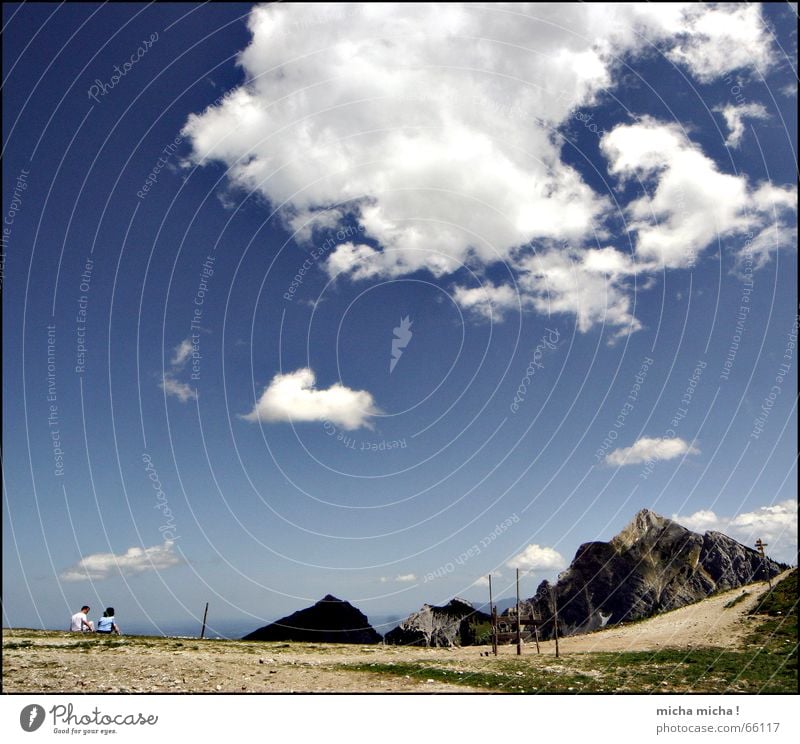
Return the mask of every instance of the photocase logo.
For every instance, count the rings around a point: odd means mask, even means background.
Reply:
[[[45,711],[43,707],[37,704],[31,704],[24,707],[20,714],[20,724],[23,730],[27,732],[32,732],[37,730],[43,724],[45,717]]]
[[[401,319],[399,326],[393,329],[394,338],[392,340],[392,346],[390,364],[389,370],[391,375],[403,352],[401,351],[406,348],[412,337],[411,327],[412,322],[407,315]]]

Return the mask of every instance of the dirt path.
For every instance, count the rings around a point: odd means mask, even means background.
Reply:
[[[764,592],[769,588],[766,582],[753,584],[714,596],[700,602],[662,614],[648,620],[626,626],[607,629],[586,635],[563,639],[560,643],[564,652],[594,652],[651,651],[663,648],[676,648],[685,649],[703,647],[735,648],[739,646],[756,621],[747,615]],[[724,606],[747,591],[747,597],[728,609]],[[788,571],[772,581],[775,583],[787,575]]]

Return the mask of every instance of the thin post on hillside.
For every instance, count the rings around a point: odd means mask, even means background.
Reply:
[[[553,621],[555,645],[555,654],[556,658],[559,658],[558,619],[557,599],[556,594],[552,586],[550,588],[550,593],[553,606]]]
[[[208,601],[205,606],[201,630],[200,639],[204,639],[204,637],[206,626],[207,616],[209,604]]]
[[[517,655],[521,655],[521,619],[520,604],[519,581],[519,567],[516,570],[516,609],[517,613],[516,635]]]
[[[497,656],[497,633],[496,628],[497,622],[495,609],[493,603],[492,585],[491,574],[488,575],[489,583],[490,613],[491,630],[492,650],[494,655]]]

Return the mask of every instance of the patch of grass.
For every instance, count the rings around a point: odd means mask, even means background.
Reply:
[[[25,649],[30,648],[34,646],[33,642],[29,641],[23,641],[19,642],[10,642],[3,645],[3,650],[12,650]]]
[[[798,671],[786,662],[786,658],[764,649],[748,651],[723,651],[715,649],[665,650],[657,652],[594,653],[578,654],[559,659],[550,656],[509,661],[492,660],[482,669],[459,668],[458,663],[432,665],[421,662],[339,665],[341,669],[377,674],[407,677],[423,682],[428,679],[495,692],[522,693],[590,693],[620,691],[635,692],[704,692],[709,693],[732,692],[770,693],[796,691]]]
[[[751,615],[764,614],[773,616],[780,615],[797,614],[798,592],[798,574],[796,569],[766,592],[750,612]]]

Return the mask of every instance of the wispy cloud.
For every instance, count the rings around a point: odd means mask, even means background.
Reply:
[[[192,400],[197,399],[197,393],[196,389],[172,376],[170,373],[166,373],[160,385],[166,394],[177,398],[183,403]]]
[[[380,578],[381,583],[395,582],[398,583],[413,583],[418,579],[414,573],[410,573],[408,574],[403,574],[395,576],[393,579],[385,576]]]
[[[167,541],[162,545],[145,548],[131,546],[124,554],[98,553],[83,557],[73,566],[63,571],[59,577],[64,581],[72,582],[88,580],[97,581],[119,575],[128,576],[135,575],[150,571],[160,571],[183,563],[183,559],[173,551],[173,542]]]
[[[196,388],[182,381],[178,377],[193,353],[193,345],[191,339],[187,338],[183,340],[174,348],[169,369],[164,372],[160,385],[161,389],[169,396],[175,397],[182,403],[197,399],[197,393]]]
[[[616,449],[606,456],[605,461],[610,465],[617,466],[634,465],[649,462],[668,460],[687,454],[699,454],[699,450],[680,438],[656,438],[642,437],[629,447]]]
[[[328,421],[347,430],[370,427],[370,418],[380,413],[371,394],[362,390],[353,390],[337,383],[326,389],[315,389],[315,373],[310,368],[302,368],[290,373],[278,373],[264,390],[251,412],[241,417],[249,421],[274,422],[295,422]]]
[[[178,368],[182,368],[191,355],[192,349],[192,344],[191,340],[187,338],[180,342],[180,343],[173,351],[173,357],[171,361],[171,366]]]

